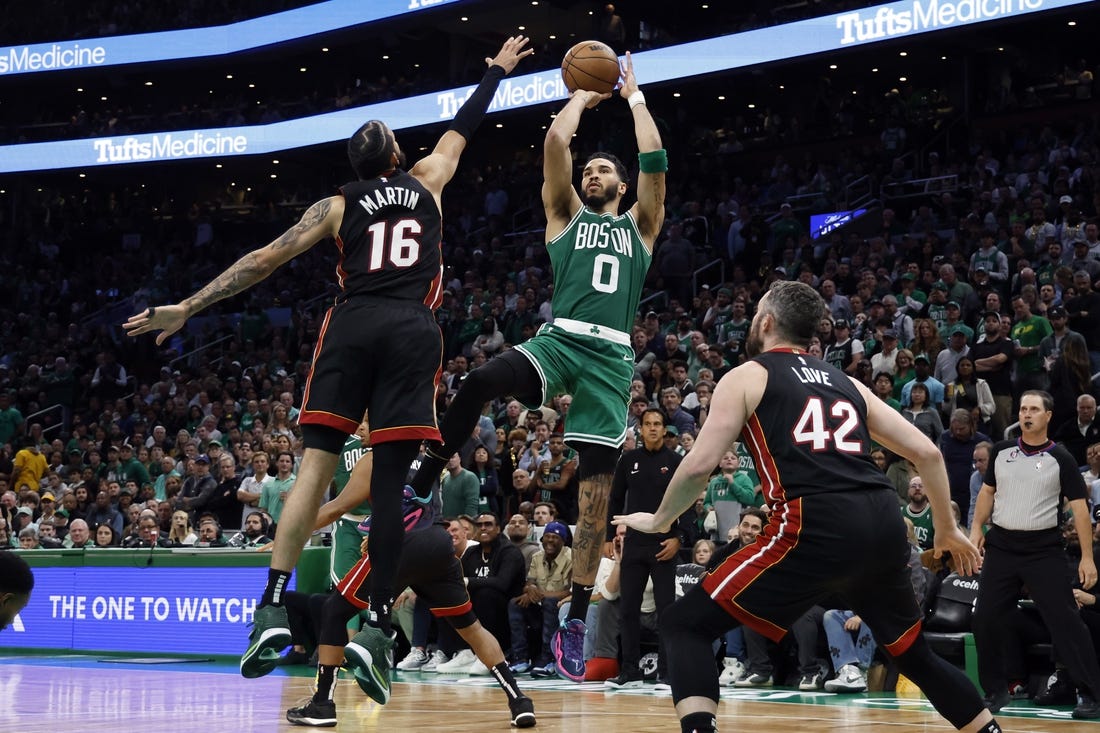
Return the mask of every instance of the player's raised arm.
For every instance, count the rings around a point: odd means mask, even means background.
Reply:
[[[562,231],[582,205],[580,198],[573,186],[572,179],[572,158],[570,148],[571,140],[579,125],[581,115],[586,108],[591,108],[611,95],[584,90],[578,90],[573,93],[565,106],[557,115],[547,132],[544,144],[544,152],[542,197],[547,219],[546,241],[550,241]]]
[[[268,245],[249,252],[195,294],[175,305],[153,306],[129,318],[123,325],[128,335],[135,336],[155,330],[161,330],[156,339],[158,346],[182,327],[188,318],[214,303],[237,294],[265,279],[280,266],[325,238],[333,236],[338,232],[344,209],[344,197],[336,196],[321,200],[310,206],[297,223]]]
[[[634,121],[636,137],[639,153],[639,175],[637,199],[632,211],[646,245],[652,250],[663,224],[665,211],[665,177],[667,169],[667,157],[655,122],[647,107],[645,98],[636,81],[631,54],[627,52],[622,67],[622,84],[619,94],[629,103]]]
[[[438,198],[443,188],[453,177],[461,155],[485,114],[501,79],[513,70],[522,58],[534,53],[533,49],[524,48],[529,40],[526,36],[508,37],[495,57],[485,59],[488,68],[475,91],[456,113],[449,129],[444,133],[431,153],[420,161],[410,170],[410,174],[417,178]]]

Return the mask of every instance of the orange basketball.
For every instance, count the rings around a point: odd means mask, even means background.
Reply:
[[[618,83],[620,75],[620,67],[616,53],[607,45],[599,41],[589,40],[574,45],[564,56],[561,69],[564,83],[571,92],[579,89],[604,94],[612,91]]]

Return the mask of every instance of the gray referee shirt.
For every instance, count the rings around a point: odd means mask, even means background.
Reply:
[[[1059,513],[1063,495],[1067,500],[1087,499],[1088,495],[1083,479],[1071,454],[1062,446],[1051,441],[1042,446],[1030,446],[1019,440],[1005,440],[994,445],[984,482],[996,488],[991,523],[1006,530],[1029,531],[1056,529],[1059,525]]]

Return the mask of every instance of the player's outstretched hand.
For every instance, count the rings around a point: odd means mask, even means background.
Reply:
[[[934,557],[939,558],[946,552],[950,552],[955,564],[955,569],[960,575],[967,576],[976,574],[980,571],[982,564],[981,552],[958,527],[951,527],[948,531],[942,531],[937,527],[934,537]]]
[[[624,525],[630,528],[646,533],[662,533],[669,530],[670,526],[656,526],[654,513],[639,512],[626,515],[616,515],[613,517],[612,524],[617,526]]]
[[[622,83],[619,89],[620,96],[624,99],[628,99],[632,93],[639,90],[637,81],[634,72],[631,54],[627,50],[624,60],[620,62],[620,67]]]
[[[156,330],[162,331],[156,336],[156,344],[161,345],[171,335],[179,330],[187,320],[185,309],[179,305],[164,305],[147,308],[142,312],[132,316],[122,325],[129,336],[136,336]]]
[[[493,58],[486,57],[485,61],[487,66],[498,65],[504,69],[506,74],[511,73],[522,58],[534,54],[534,49],[524,47],[529,41],[529,37],[521,36],[510,37],[506,40],[497,56]]]

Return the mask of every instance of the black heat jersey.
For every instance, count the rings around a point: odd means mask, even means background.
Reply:
[[[754,360],[768,370],[768,382],[760,403],[742,431],[742,436],[755,460],[765,497],[770,504],[815,494],[874,489],[893,489],[870,457],[871,439],[866,425],[867,407],[862,395],[842,371],[806,353],[780,349],[760,354]]]
[[[421,302],[434,310],[441,303],[442,294],[441,213],[431,193],[417,180],[406,172],[398,170],[395,175],[345,184],[339,189],[345,200],[345,210],[336,241],[341,254],[337,269],[338,283],[346,296],[365,295]]]

